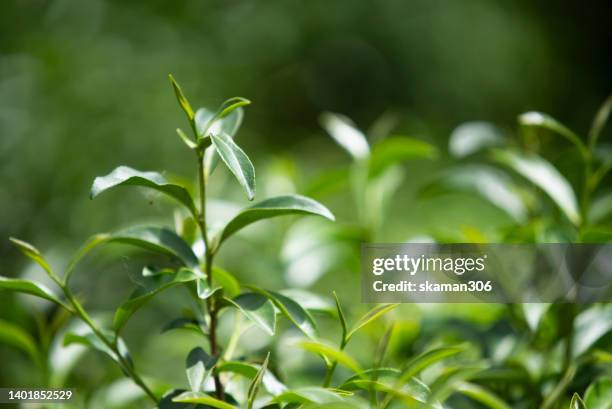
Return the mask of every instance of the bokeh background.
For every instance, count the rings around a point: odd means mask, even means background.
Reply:
[[[463,121],[488,120],[511,133],[516,129],[516,115],[532,109],[549,113],[584,135],[596,110],[612,88],[611,7],[609,2],[496,1],[307,0],[228,1],[10,0],[2,3],[0,15],[0,274],[25,275],[32,268],[7,241],[10,235],[35,243],[57,266],[91,234],[151,220],[172,225],[172,206],[159,197],[130,192],[109,194],[90,202],[88,193],[92,180],[122,163],[143,170],[160,170],[189,184],[195,176],[193,162],[173,130],[186,126],[166,77],[173,72],[194,105],[214,107],[227,97],[238,95],[252,99],[238,140],[252,158],[260,177],[258,198],[290,190],[303,192],[320,171],[346,166],[351,160],[325,133],[317,119],[324,110],[344,113],[366,131],[379,119],[392,133],[417,137],[436,145],[440,151],[439,161],[412,163],[376,239],[397,242],[436,231],[455,231],[465,225],[475,226],[486,235],[508,221],[507,216],[486,202],[470,195],[450,197],[415,198],[416,189],[435,171],[452,163],[446,152],[449,133]],[[95,307],[110,311],[129,291],[124,277],[143,263],[138,254],[116,260],[115,253],[102,253],[76,281]],[[274,236],[256,252],[237,245],[221,262],[239,275],[264,284],[281,287],[286,283],[278,256],[283,246],[283,235]],[[28,367],[12,349],[0,348],[0,382],[28,382]],[[12,296],[0,294],[1,316],[34,327],[26,307],[17,307]],[[345,194],[320,199],[345,223],[354,219],[354,209],[347,205]],[[137,346],[148,324],[163,315],[173,301],[171,296],[147,313],[150,320],[129,329]],[[230,178],[220,172],[212,194],[246,203]],[[264,224],[262,237],[287,226],[280,223]],[[84,375],[96,381],[108,375],[91,371]],[[358,268],[358,260],[344,267],[347,273]],[[151,356],[167,344],[153,345]],[[478,316],[486,321],[486,313],[479,309]],[[319,287],[335,285],[332,279]],[[610,142],[609,131],[601,137]]]

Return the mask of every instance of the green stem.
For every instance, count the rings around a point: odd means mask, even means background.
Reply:
[[[87,324],[94,334],[98,338],[116,355],[120,365],[124,371],[145,393],[153,402],[157,403],[158,399],[144,381],[134,370],[128,361],[123,356],[120,352],[116,342],[109,340],[105,334],[101,331],[88,314],[80,303],[74,296],[68,286],[60,285],[68,301],[70,302],[79,318]]]
[[[329,387],[330,386],[333,375],[338,364],[338,360],[335,360],[328,366],[324,380],[323,386],[325,387]],[[343,351],[346,346],[347,342],[345,335],[343,333],[343,337],[342,340],[340,344],[340,351]]]
[[[200,211],[198,217],[198,225],[200,229],[205,249],[205,262],[204,267],[208,285],[212,289],[213,281],[213,272],[212,268],[214,259],[214,252],[211,248],[207,232],[206,203],[206,178],[204,166],[204,150],[200,149],[197,153],[198,167],[198,174],[200,201]],[[215,301],[213,297],[206,298],[206,305],[209,316],[209,336],[208,334],[211,355],[215,356],[219,355],[219,349],[217,341],[217,310]],[[214,375],[215,392],[218,399],[224,400],[224,390],[218,373]]]

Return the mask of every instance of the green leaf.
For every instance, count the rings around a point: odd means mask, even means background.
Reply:
[[[580,138],[573,132],[555,119],[548,115],[540,112],[531,111],[521,114],[518,119],[520,125],[526,127],[530,127],[546,129],[563,137],[575,145],[584,157],[588,157],[588,149]]]
[[[349,389],[353,388],[352,381],[358,381],[366,379],[371,379],[375,380],[384,377],[393,377],[395,378],[402,374],[399,369],[387,367],[379,367],[377,368],[371,368],[357,373],[344,381],[339,388],[342,389]]]
[[[309,403],[316,403],[320,404],[332,402],[342,402],[342,397],[340,396],[332,390],[319,387],[304,387],[286,391],[274,398],[270,403],[296,403],[300,404]]]
[[[276,313],[272,302],[266,297],[257,293],[244,293],[233,299],[226,299],[228,301],[242,312],[246,317],[260,328],[270,335],[274,335],[276,324]]]
[[[504,140],[500,130],[491,123],[478,121],[464,123],[456,127],[451,134],[449,140],[449,151],[454,157],[462,158],[486,148],[503,144]]]
[[[0,289],[4,289],[33,295],[53,302],[61,306],[70,311],[71,309],[68,305],[61,301],[55,293],[44,285],[33,281],[22,279],[11,278],[0,276]]]
[[[448,191],[465,191],[471,193],[476,193],[498,208],[502,210],[518,222],[524,222],[527,218],[527,208],[521,196],[518,188],[507,174],[493,167],[482,165],[465,165],[456,167],[443,172],[439,178],[425,187],[423,191],[426,194],[446,193]]]
[[[36,342],[29,333],[28,333],[20,327],[9,322],[8,321],[0,320],[0,342],[18,348],[27,353],[35,364],[40,368],[44,368],[45,364],[44,359],[36,344]]]
[[[483,405],[492,409],[510,409],[512,408],[508,405],[495,394],[478,385],[470,383],[464,382],[457,385],[457,391],[479,402]]]
[[[588,409],[612,409],[612,378],[608,377],[604,378],[601,378],[592,383],[586,390],[584,401]]]
[[[342,344],[346,344],[347,340],[348,328],[345,316],[344,315],[342,308],[337,295],[335,291],[333,291],[337,311],[342,330]]]
[[[264,296],[270,300],[281,312],[284,315],[306,335],[311,338],[315,338],[317,335],[317,327],[315,321],[308,311],[295,301],[279,293],[269,291],[253,286],[246,286],[255,292]]]
[[[218,357],[213,357],[209,355],[200,347],[196,347],[190,351],[186,359],[186,373],[191,390],[195,392],[200,392],[208,375],[216,364]]]
[[[304,340],[297,343],[297,346],[307,351],[320,355],[325,358],[326,362],[331,362],[335,361],[344,366],[357,373],[361,373],[362,370],[356,360],[355,360],[345,352],[327,344],[321,343],[322,342]]]
[[[180,202],[190,211],[193,216],[197,218],[197,211],[192,198],[187,189],[182,186],[168,182],[162,175],[156,172],[142,172],[126,166],[119,166],[110,173],[104,176],[96,177],[91,188],[90,197],[92,199],[107,190],[117,186],[139,186],[153,189],[169,196]]]
[[[86,333],[80,334],[69,332],[64,335],[63,345],[65,346],[73,344],[80,344],[101,352],[108,356],[122,367],[123,367],[122,361],[118,355],[105,343],[95,334],[89,330]],[[131,367],[133,366],[132,360],[127,348],[122,338],[117,338],[116,341],[117,346],[123,360]],[[111,342],[115,342],[115,335],[112,333],[105,331],[104,336]]]
[[[224,133],[233,138],[236,134],[242,123],[244,115],[244,111],[241,107],[234,110],[229,114],[222,118],[214,120],[216,118],[217,112],[205,108],[201,108],[196,111],[195,118],[196,129],[199,136],[207,137],[210,133],[219,134]]]
[[[334,216],[326,207],[314,200],[303,196],[295,195],[285,195],[267,199],[260,202],[243,210],[228,223],[220,234],[219,244],[241,229],[257,221],[269,218],[293,214],[318,215],[331,220],[335,220]]]
[[[347,342],[358,330],[372,322],[386,313],[396,308],[400,304],[387,304],[385,305],[379,305],[373,308],[360,318],[357,322],[348,333],[346,337]]]
[[[397,398],[403,402],[407,407],[416,407],[421,408],[428,400],[430,393],[429,387],[416,378],[412,378],[406,383],[402,385],[390,385],[381,381],[364,379],[358,379],[351,382],[350,387],[370,391],[373,389],[387,394],[386,401],[390,402],[393,398]],[[430,408],[435,409],[443,409],[442,405],[438,402],[432,402]],[[384,403],[381,407],[387,407]]]
[[[178,135],[188,148],[192,149],[196,149],[198,145],[190,138],[179,128],[177,128],[176,131]]]
[[[220,120],[226,117],[237,109],[247,105],[251,105],[251,101],[245,98],[241,97],[232,97],[223,102],[218,112],[217,116]]]
[[[114,327],[116,332],[119,333],[130,317],[143,305],[154,296],[163,291],[176,285],[197,280],[201,275],[189,269],[183,268],[172,274],[161,274],[149,277],[146,277],[143,284],[132,293],[127,301],[121,304],[115,313],[114,320]]]
[[[104,241],[107,243],[114,242],[136,246],[151,251],[175,257],[182,261],[187,267],[197,268],[198,264],[198,260],[192,249],[182,238],[172,231],[165,228],[143,226],[131,228],[117,232],[107,236]]]
[[[604,336],[612,331],[612,305],[607,305],[594,305],[579,314],[575,319],[574,332],[572,347],[573,354],[576,358],[586,352]]]
[[[587,407],[584,402],[578,394],[579,393],[574,393],[571,400],[570,405],[570,409],[587,409]]]
[[[483,369],[482,367],[478,366],[471,367],[467,366],[463,367],[447,368],[431,385],[431,393],[428,399],[429,403],[439,401],[444,402],[449,395],[457,389],[457,385],[470,378]]]
[[[589,216],[588,214],[589,223],[596,224],[603,221],[611,215],[612,215],[612,192],[608,192],[594,199],[589,209]]]
[[[190,122],[193,121],[194,113],[192,108],[189,102],[183,93],[179,85],[171,74],[169,74],[169,79],[171,83],[180,106],[187,116],[187,117]]]
[[[249,386],[247,396],[247,409],[252,409],[258,392],[268,365],[270,353],[268,353],[261,367],[257,372],[255,376]]]
[[[466,347],[460,346],[448,347],[435,348],[420,354],[410,360],[403,369],[403,372],[400,381],[404,382],[412,378],[426,368],[442,360],[458,354],[464,351]]]
[[[435,147],[428,143],[414,138],[396,136],[385,140],[374,146],[369,163],[369,176],[373,178],[383,173],[389,167],[398,163],[414,159],[434,159],[437,155],[437,151]]]
[[[516,151],[505,150],[505,151],[498,150],[494,152],[494,159],[499,162],[511,168],[545,192],[575,225],[580,224],[580,217],[576,197],[568,181],[560,174],[556,168],[547,161],[540,157],[534,154],[523,154]]]
[[[223,133],[219,134],[211,134],[211,140],[218,154],[226,165],[246,191],[249,200],[253,200],[255,192],[255,170],[249,158],[244,152],[233,140],[229,135]]]
[[[592,149],[597,143],[597,141],[605,125],[612,110],[612,94],[610,94],[599,109],[593,121],[591,128],[589,132],[589,147]]]
[[[51,268],[38,249],[32,245],[24,241],[12,237],[8,239],[27,257],[39,264],[49,276],[55,277],[55,276]]]
[[[199,392],[184,392],[177,396],[172,399],[173,402],[186,403],[192,403],[197,404],[206,405],[210,407],[221,409],[237,409],[237,407],[225,402],[212,397],[203,393]]]
[[[214,369],[218,373],[228,372],[240,375],[253,380],[261,368],[261,365],[238,361],[228,361],[220,364]],[[278,395],[288,388],[278,380],[270,371],[266,371],[263,376],[262,381],[262,385],[271,395]]]
[[[213,280],[214,284],[222,287],[225,295],[229,297],[233,297],[237,296],[240,292],[240,284],[232,274],[218,267],[213,266]]]
[[[325,113],[320,116],[320,121],[323,127],[336,142],[342,147],[355,159],[362,159],[368,157],[370,153],[370,148],[365,136],[355,125],[350,119],[340,114],[329,113]]]
[[[172,320],[162,328],[161,333],[177,329],[183,329],[193,331],[200,335],[206,335],[202,328],[203,328],[204,323],[192,318],[181,317]]]

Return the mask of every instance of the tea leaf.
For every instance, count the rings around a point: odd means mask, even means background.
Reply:
[[[446,369],[441,376],[438,377],[430,387],[431,393],[428,399],[428,402],[440,401],[441,402],[445,401],[448,396],[456,390],[457,385],[470,378],[483,369],[480,367],[474,367],[464,366],[462,367],[458,367]]]
[[[462,158],[486,148],[500,145],[504,143],[504,139],[499,129],[491,123],[478,121],[464,123],[456,127],[452,132],[449,139],[449,151],[454,157]]]
[[[350,119],[342,115],[333,113],[326,113],[321,115],[320,120],[321,124],[331,137],[355,159],[362,159],[368,157],[370,153],[370,149],[366,137],[355,125]]]
[[[428,194],[451,191],[462,191],[473,192],[481,196],[495,206],[505,212],[511,217],[518,222],[524,222],[527,217],[527,208],[521,196],[518,188],[507,174],[499,170],[489,166],[481,165],[465,165],[456,167],[442,173],[440,178],[424,188],[423,193]]]
[[[192,149],[196,149],[198,145],[193,141],[179,128],[177,128],[176,131],[178,135],[188,148]]]
[[[247,409],[252,409],[254,404],[255,399],[259,390],[260,385],[267,369],[270,354],[269,351],[261,367],[257,372],[250,385],[249,386],[247,396]]]
[[[494,152],[494,159],[499,162],[511,168],[541,189],[554,201],[565,214],[575,225],[579,224],[581,220],[575,195],[568,181],[549,162],[534,154],[525,154],[510,150],[504,151],[498,150]]]
[[[612,94],[608,96],[597,112],[590,129],[589,134],[589,146],[591,149],[594,148],[601,133],[605,125],[612,110]]]
[[[362,370],[357,362],[349,355],[346,352],[339,350],[332,346],[320,342],[312,341],[299,341],[296,345],[304,350],[318,354],[326,358],[326,362],[331,362],[336,361],[355,372],[360,373],[362,372]]]
[[[18,348],[27,353],[35,364],[40,368],[44,368],[44,359],[37,346],[35,341],[30,334],[20,327],[4,320],[0,320],[0,342]]]
[[[525,127],[533,127],[546,129],[560,135],[575,145],[584,157],[588,157],[589,153],[587,148],[580,138],[573,132],[555,119],[548,115],[540,112],[531,111],[521,114],[518,119],[519,123],[520,124]]]
[[[221,232],[219,240],[219,244],[244,227],[257,221],[269,218],[293,214],[318,215],[334,221],[334,216],[326,207],[314,200],[303,196],[295,195],[285,195],[267,199],[247,208],[243,210],[229,222]]]
[[[604,336],[612,331],[612,305],[594,305],[582,312],[576,317],[574,327],[574,333],[572,345],[572,350],[575,358],[586,352]]]
[[[335,291],[333,291],[333,293],[336,305],[339,320],[341,325],[342,331],[342,344],[345,344],[347,342],[347,338],[348,330],[347,323],[340,303],[337,295]]]
[[[347,342],[358,330],[372,322],[386,313],[396,308],[400,304],[388,304],[386,305],[380,305],[373,308],[364,315],[358,321],[348,333],[346,337]]]
[[[587,409],[587,407],[584,402],[578,394],[579,393],[574,393],[571,400],[570,405],[570,409]]]
[[[384,367],[380,367],[378,368],[372,368],[359,372],[352,376],[347,379],[341,384],[340,389],[348,389],[352,388],[353,381],[359,381],[365,379],[377,379],[383,377],[398,377],[401,373],[400,369]]]
[[[279,293],[269,291],[253,286],[246,286],[255,292],[264,296],[270,300],[281,312],[284,315],[308,337],[313,338],[317,336],[317,327],[315,321],[308,311],[296,302],[289,298]]]
[[[261,368],[261,365],[251,363],[236,361],[228,361],[220,364],[214,369],[218,373],[228,372],[240,375],[253,380]],[[262,381],[262,385],[271,395],[278,395],[288,388],[278,380],[270,371],[266,371],[263,376]]]
[[[185,403],[192,403],[197,404],[206,405],[210,407],[221,409],[237,409],[237,407],[225,402],[212,397],[203,393],[199,392],[184,392],[177,396],[172,399],[172,402]]]
[[[204,323],[197,320],[183,317],[175,319],[171,321],[162,328],[161,333],[177,329],[184,329],[188,330],[193,331],[200,335],[206,335],[202,328]]]
[[[122,362],[118,355],[114,351],[92,332],[89,331],[83,334],[79,334],[70,332],[65,334],[63,344],[65,346],[72,344],[81,344],[101,352],[108,356],[122,366]],[[117,338],[116,340],[119,351],[124,361],[131,367],[133,365],[131,357],[124,342],[121,338]],[[114,342],[115,336],[111,333],[105,332],[104,334],[110,342]]]
[[[504,402],[496,395],[482,387],[478,385],[470,383],[464,382],[457,385],[457,391],[483,404],[483,405],[492,409],[511,409],[509,405]]]
[[[316,403],[321,404],[331,402],[342,402],[341,396],[329,389],[318,387],[304,387],[302,388],[294,389],[286,391],[274,398],[270,403],[296,403],[300,404],[309,403]]]
[[[51,277],[56,277],[51,268],[38,249],[32,245],[24,241],[12,237],[8,239],[24,254],[24,255],[32,260],[42,267],[45,272]]]
[[[36,296],[53,302],[61,306],[70,311],[71,309],[68,305],[61,301],[55,293],[44,285],[33,281],[23,279],[11,278],[0,276],[0,289],[4,289],[28,294]]]
[[[213,282],[217,285],[221,286],[225,295],[229,297],[233,297],[237,296],[240,292],[240,284],[232,274],[218,267],[213,266],[212,271],[213,269]]]
[[[274,335],[276,324],[276,313],[272,302],[266,297],[257,293],[244,293],[233,299],[227,299],[230,303],[240,310],[246,317],[260,328],[270,335]]]
[[[179,85],[171,74],[169,74],[169,79],[171,83],[180,106],[187,116],[188,120],[191,122],[194,117],[194,113],[192,108],[189,102],[182,91]]]
[[[409,361],[403,369],[402,375],[400,379],[402,383],[412,378],[426,368],[434,364],[435,363],[464,351],[466,349],[460,345],[456,347],[444,347],[432,349],[416,356]]]
[[[132,245],[151,251],[176,257],[183,262],[186,266],[196,268],[198,265],[198,260],[192,249],[182,238],[172,231],[164,228],[143,226],[128,229],[111,234],[106,236],[103,242],[110,243],[114,242]]]
[[[188,191],[182,186],[168,182],[162,175],[156,172],[142,172],[126,166],[119,166],[110,173],[104,176],[96,177],[91,188],[90,197],[92,199],[107,190],[117,186],[138,186],[150,188],[156,190],[173,198],[183,204],[197,219],[197,211],[192,198]]]
[[[122,304],[115,313],[114,320],[114,326],[116,333],[120,332],[123,327],[131,316],[143,305],[154,296],[163,291],[176,285],[196,280],[200,275],[190,269],[182,268],[174,274],[165,274],[149,277],[143,285],[137,289],[130,295],[129,299]]]
[[[244,152],[233,140],[230,136],[224,133],[217,134],[211,134],[211,140],[217,152],[223,161],[246,191],[248,199],[251,200],[254,198],[255,190],[255,170],[249,158]]]
[[[586,390],[584,402],[588,409],[612,409],[612,378],[607,377],[605,378],[601,378],[592,383]]]
[[[409,407],[414,407],[415,404],[420,404],[415,407],[422,407],[422,404],[427,403],[430,392],[429,388],[422,382],[413,377],[410,381],[403,385],[399,386],[393,386],[377,380],[357,379],[351,382],[350,386],[353,388],[362,389],[368,391],[373,389],[387,394],[387,400],[389,401],[394,398],[398,398]],[[442,405],[438,402],[432,402],[430,408],[435,409],[443,409]]]
[[[588,218],[590,223],[595,224],[600,222],[604,220],[612,214],[612,192],[609,192],[594,199],[589,209],[589,213]]]
[[[389,167],[401,162],[413,159],[434,159],[437,155],[437,149],[429,143],[413,138],[398,136],[383,140],[374,146],[369,163],[369,176],[373,178],[383,173]]]
[[[212,357],[205,352],[202,348],[196,347],[189,352],[186,361],[186,372],[189,384],[192,391],[197,392],[201,391],[204,385],[205,380],[217,361],[218,357]]]

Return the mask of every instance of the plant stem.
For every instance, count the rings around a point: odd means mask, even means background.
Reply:
[[[334,360],[331,364],[332,365],[328,366],[324,380],[323,386],[325,387],[329,387],[330,386],[333,375],[338,364],[338,360]],[[344,335],[340,345],[340,351],[343,351],[346,346],[347,342],[346,337],[345,339]]]
[[[60,285],[68,301],[70,302],[79,318],[87,324],[94,334],[98,338],[116,355],[118,362],[123,370],[145,393],[153,402],[157,403],[158,399],[140,376],[136,373],[131,365],[123,356],[119,350],[116,340],[114,342],[108,339],[106,335],[100,330],[78,300],[74,296],[68,287],[64,285]]]
[[[204,152],[201,148],[197,153],[198,167],[198,174],[200,201],[200,211],[198,217],[198,225],[200,229],[205,248],[204,265],[208,286],[212,288],[214,251],[211,248],[207,232],[206,205],[206,185],[207,183],[204,166]],[[209,339],[211,355],[215,356],[219,355],[219,351],[216,332],[217,326],[217,311],[214,298],[210,297],[206,299],[206,306],[209,316]],[[218,373],[214,375],[215,392],[218,399],[224,400],[224,390]]]

